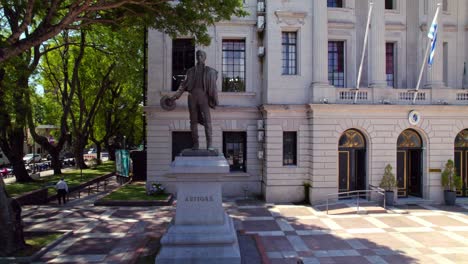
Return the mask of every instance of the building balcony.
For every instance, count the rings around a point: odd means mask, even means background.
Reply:
[[[328,103],[345,104],[353,104],[357,92],[356,104],[391,104],[404,105],[413,104],[413,101],[415,90],[405,89],[379,88],[362,88],[358,90],[350,88],[330,88],[335,90],[335,98],[327,98]],[[440,89],[419,89],[416,96],[415,105],[468,105],[468,89],[438,88]],[[314,100],[323,102],[325,98],[314,98]],[[329,95],[333,95],[333,93],[328,93]]]

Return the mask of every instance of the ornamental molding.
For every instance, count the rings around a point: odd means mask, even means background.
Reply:
[[[291,26],[301,24],[299,25],[304,25],[305,23],[305,17],[307,16],[307,12],[300,12],[288,11],[276,10],[275,13],[277,20],[277,24],[281,24],[282,23]]]
[[[452,23],[447,23],[443,24],[443,32],[457,32],[457,25]],[[426,23],[422,23],[420,26],[420,30],[423,32],[427,32],[427,25]],[[466,26],[465,29],[465,31],[468,31],[468,26]]]
[[[402,23],[398,22],[392,22],[388,23],[388,21],[385,26],[385,29],[391,31],[405,31],[406,29],[406,25]]]

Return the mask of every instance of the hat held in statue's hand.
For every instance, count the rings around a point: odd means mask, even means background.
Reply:
[[[160,103],[161,106],[164,110],[169,111],[174,110],[176,107],[176,101],[172,99],[171,98],[170,96],[166,95],[161,98]]]

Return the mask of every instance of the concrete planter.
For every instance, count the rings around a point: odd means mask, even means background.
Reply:
[[[386,206],[393,206],[394,204],[394,192],[392,191],[385,191]]]
[[[451,191],[445,190],[444,192],[444,196],[445,204],[448,205],[455,205],[456,201],[456,193],[455,191]]]

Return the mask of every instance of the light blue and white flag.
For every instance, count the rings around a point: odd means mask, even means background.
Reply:
[[[428,62],[429,66],[431,66],[433,62],[434,55],[436,47],[437,38],[438,24],[437,19],[438,17],[439,7],[438,7],[435,13],[435,15],[427,35],[430,40],[431,38],[431,44],[430,53],[428,58]]]

